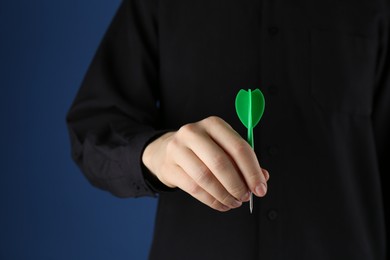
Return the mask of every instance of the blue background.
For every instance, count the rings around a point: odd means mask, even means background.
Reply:
[[[151,242],[156,204],[156,200],[152,198],[130,199],[118,199],[107,193],[94,188],[90,185],[70,158],[70,147],[65,122],[65,115],[74,97],[91,60],[120,3],[120,0],[68,0],[64,1],[42,0],[28,1],[30,0],[8,1],[0,0],[0,112],[1,119],[0,136],[1,151],[0,200],[0,259],[146,259]]]

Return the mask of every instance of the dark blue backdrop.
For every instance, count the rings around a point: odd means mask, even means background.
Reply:
[[[119,0],[68,0],[64,1],[36,0],[0,1],[0,111],[1,121],[0,136],[1,140],[0,217],[0,259],[146,259],[150,245],[153,228],[156,200],[151,198],[133,199],[119,199],[92,187],[86,180],[70,159],[70,150],[65,122],[65,115],[73,99],[95,51],[120,2]]]

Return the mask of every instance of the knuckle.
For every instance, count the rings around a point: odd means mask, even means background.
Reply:
[[[222,200],[220,200],[221,203],[225,205],[230,205],[230,206],[235,208],[236,206],[234,204],[235,199],[230,195],[232,194],[226,193],[223,195],[222,196]]]
[[[195,180],[198,184],[202,185],[206,185],[210,183],[213,179],[211,171],[205,166],[200,166],[196,174]]]
[[[229,205],[231,200],[231,198],[230,194],[227,193],[223,195],[222,198],[221,202],[226,205]]]
[[[217,199],[213,199],[209,206],[215,209],[218,209],[220,207],[220,203]]]
[[[233,153],[236,155],[240,155],[247,154],[250,149],[251,149],[248,143],[243,140],[239,140],[241,141],[236,141],[238,142],[233,145]]]
[[[180,141],[176,138],[172,138],[167,144],[166,146],[166,150],[168,154],[174,154],[176,150],[177,150],[180,145]]]
[[[219,117],[215,116],[214,116],[211,116],[207,117],[207,118],[203,120],[203,124],[204,123],[207,125],[212,125],[210,126],[217,125],[223,124],[224,121]]]
[[[175,187],[175,179],[171,179],[170,176],[172,175],[168,173],[174,172],[173,171],[169,165],[170,164],[163,163],[165,164],[162,164],[158,173],[156,173],[157,178],[164,184],[169,187]]]
[[[192,182],[188,184],[188,193],[194,196],[198,195],[202,190],[202,189],[196,182]]]
[[[162,163],[158,170],[158,176],[164,179],[165,181],[166,177],[165,178],[166,174],[166,173],[170,171],[170,168],[168,164],[166,163]]]
[[[251,172],[253,173],[249,173],[247,179],[248,177],[248,183],[251,187],[255,187],[261,180],[260,174],[256,172]]]
[[[230,165],[230,161],[222,154],[216,154],[212,160],[212,165],[213,169],[214,169],[218,172],[222,172],[227,170],[228,169]]]
[[[222,120],[220,120],[222,119],[216,116],[211,116],[207,118],[210,122],[219,123],[221,123]]]
[[[188,123],[190,124],[183,125],[178,131],[178,135],[181,137],[186,138],[190,137],[196,133],[197,129],[197,128],[196,124],[192,123]]]
[[[229,189],[231,195],[232,194],[236,199],[240,200],[248,191],[248,188],[244,185],[240,184],[234,186]]]
[[[222,204],[216,199],[214,199],[209,206],[214,209],[221,212],[225,212],[226,211],[230,209],[228,208]]]

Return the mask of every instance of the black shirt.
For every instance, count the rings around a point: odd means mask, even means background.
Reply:
[[[124,0],[99,48],[67,117],[74,159],[92,184],[119,197],[158,196],[159,200],[151,259],[309,259],[386,259],[386,224],[389,214],[389,204],[384,199],[390,171],[390,114],[390,2],[386,0],[241,0]],[[171,190],[158,183],[142,165],[140,157],[147,143],[167,131],[212,115],[221,117],[245,137],[246,131],[235,114],[234,99],[240,88],[262,89],[266,99],[265,114],[254,132],[256,153],[262,166],[270,171],[269,191],[265,198],[255,198],[254,213],[250,214],[247,205],[225,213],[214,211],[180,190]]]

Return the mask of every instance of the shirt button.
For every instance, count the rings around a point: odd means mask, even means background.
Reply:
[[[269,34],[272,36],[276,35],[276,33],[277,35],[279,31],[278,27],[272,26],[273,27],[269,27],[268,30]]]
[[[269,210],[267,216],[270,221],[273,221],[277,219],[278,217],[278,212],[275,210]]]
[[[134,181],[133,185],[137,191],[139,191],[141,187],[136,183]]]
[[[274,156],[278,154],[278,150],[276,146],[270,146],[268,149],[268,153],[270,156]]]

